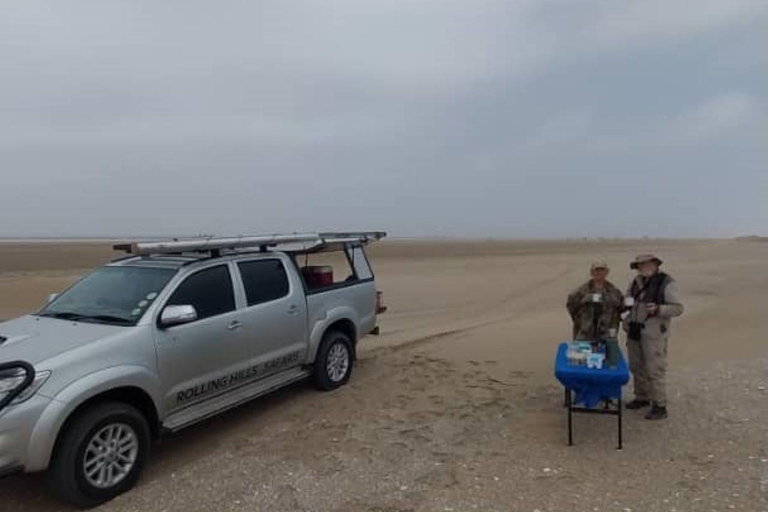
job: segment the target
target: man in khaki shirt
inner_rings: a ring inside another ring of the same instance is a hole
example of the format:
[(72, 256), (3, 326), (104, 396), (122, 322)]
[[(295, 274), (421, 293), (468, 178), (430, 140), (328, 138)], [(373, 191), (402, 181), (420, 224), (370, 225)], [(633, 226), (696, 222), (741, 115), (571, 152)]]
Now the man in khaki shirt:
[(671, 326), (671, 319), (681, 315), (684, 309), (678, 291), (677, 283), (667, 274), (658, 270), (663, 261), (650, 253), (637, 256), (629, 266), (637, 271), (637, 275), (628, 287), (627, 296), (632, 302), (630, 313), (624, 319), (624, 326), (627, 331), (627, 345), (630, 369), (633, 375), (635, 399), (626, 405), (626, 409), (640, 409), (647, 406), (651, 408), (645, 419), (654, 420), (664, 419), (668, 416), (666, 387), (667, 349)]

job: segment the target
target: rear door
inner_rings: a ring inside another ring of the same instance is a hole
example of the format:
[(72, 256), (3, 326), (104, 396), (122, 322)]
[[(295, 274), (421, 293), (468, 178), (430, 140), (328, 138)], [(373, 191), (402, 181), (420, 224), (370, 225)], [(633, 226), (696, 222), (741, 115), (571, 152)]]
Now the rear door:
[(254, 367), (258, 369), (259, 376), (266, 376), (299, 365), (304, 361), (308, 345), (307, 320), (307, 310), (303, 287), (296, 272), (288, 266), (285, 258), (276, 256), (236, 262), (236, 267), (242, 283), (246, 304), (242, 317), (244, 333), (248, 341), (253, 358)]
[(191, 323), (165, 328), (156, 327), (155, 335), (160, 376), (164, 386), (164, 404), (167, 412), (172, 412), (218, 395), (249, 380), (252, 376), (250, 361), (250, 347), (243, 328), (241, 311), (236, 308), (235, 285), (230, 264), (224, 263), (197, 271), (181, 281), (160, 310), (169, 305), (193, 305), (198, 313), (198, 319)]

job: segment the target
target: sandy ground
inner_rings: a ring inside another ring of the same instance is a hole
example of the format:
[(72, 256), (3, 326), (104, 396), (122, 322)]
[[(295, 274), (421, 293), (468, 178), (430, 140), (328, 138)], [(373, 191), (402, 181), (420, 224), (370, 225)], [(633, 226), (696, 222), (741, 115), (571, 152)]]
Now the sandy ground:
[[(372, 260), (391, 311), (381, 318), (382, 336), (363, 340), (360, 360), (349, 385), (333, 393), (319, 393), (301, 383), (165, 439), (155, 449), (150, 466), (136, 489), (101, 508), (106, 511), (227, 511), (231, 510), (389, 512), (424, 511), (768, 511), (768, 338), (768, 244), (757, 241), (644, 241), (473, 242), (387, 242), (372, 250)], [(605, 257), (614, 268), (611, 279), (623, 289), (631, 276), (627, 263), (634, 254), (652, 249), (667, 261), (664, 268), (678, 279), (687, 310), (674, 324), (670, 347), (670, 420), (647, 423), (639, 412), (627, 412), (624, 451), (615, 450), (615, 422), (609, 417), (576, 416), (576, 446), (567, 448), (562, 393), (551, 372), (555, 345), (571, 331), (564, 307), (566, 293), (585, 279), (590, 258)], [(107, 244), (0, 244), (0, 319), (35, 309), (50, 292), (60, 290), (89, 267), (113, 256)], [(0, 480), (0, 510), (49, 511), (62, 509), (40, 475), (21, 475)]]

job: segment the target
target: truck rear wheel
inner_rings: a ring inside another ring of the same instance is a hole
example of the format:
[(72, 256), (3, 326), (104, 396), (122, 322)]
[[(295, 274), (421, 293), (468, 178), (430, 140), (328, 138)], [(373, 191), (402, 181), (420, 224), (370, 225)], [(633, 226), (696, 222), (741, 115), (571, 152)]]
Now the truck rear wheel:
[(316, 388), (325, 391), (335, 389), (347, 383), (351, 375), (353, 362), (353, 352), (352, 343), (347, 335), (339, 331), (330, 331), (325, 336), (320, 346), (314, 363), (313, 380)]
[(90, 508), (110, 500), (132, 488), (139, 478), (147, 459), (150, 445), (150, 429), (144, 416), (132, 406), (118, 402), (104, 402), (88, 408), (78, 414), (69, 424), (57, 442), (57, 448), (49, 469), (51, 481), (63, 500), (77, 507)]

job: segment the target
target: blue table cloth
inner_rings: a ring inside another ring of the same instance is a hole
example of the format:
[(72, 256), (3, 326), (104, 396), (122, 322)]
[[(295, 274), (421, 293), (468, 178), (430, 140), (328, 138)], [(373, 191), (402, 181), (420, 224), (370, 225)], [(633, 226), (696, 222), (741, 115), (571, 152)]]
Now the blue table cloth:
[(619, 361), (616, 368), (603, 367), (602, 369), (591, 369), (584, 366), (568, 365), (567, 354), (568, 343), (560, 343), (555, 359), (554, 370), (555, 376), (567, 390), (572, 390), (575, 394), (574, 404), (582, 404), (586, 407), (593, 408), (603, 399), (621, 399), (621, 389), (629, 380), (629, 373), (627, 364), (622, 354), (619, 350)]

